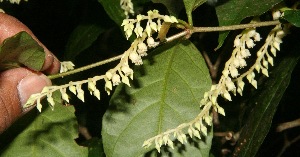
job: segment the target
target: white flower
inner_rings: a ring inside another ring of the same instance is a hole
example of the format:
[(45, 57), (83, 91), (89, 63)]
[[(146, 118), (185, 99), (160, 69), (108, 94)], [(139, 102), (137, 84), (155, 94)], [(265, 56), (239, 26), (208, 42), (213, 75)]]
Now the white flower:
[(229, 70), (232, 77), (232, 78), (236, 78), (239, 74), (237, 69), (233, 66), (230, 66)]
[(127, 76), (122, 76), (122, 82), (129, 86), (130, 88), (130, 85), (129, 80)]
[(124, 66), (123, 65), (121, 69), (125, 75), (126, 76), (130, 76), (131, 79), (133, 79), (133, 70), (127, 65)]
[(155, 40), (151, 37), (148, 37), (147, 42), (148, 46), (151, 47), (155, 47), (160, 43), (153, 41)]
[(113, 86), (117, 85), (121, 82), (120, 77), (119, 75), (115, 73), (112, 77), (112, 80)]
[(255, 41), (260, 41), (261, 39), (260, 34), (259, 33), (255, 33), (254, 38), (253, 36), (254, 40)]
[(249, 38), (250, 39), (246, 40), (246, 44), (248, 48), (253, 48), (255, 45), (253, 40)]
[(108, 71), (108, 73), (107, 71), (105, 75), (109, 81), (112, 77), (112, 73)]
[(60, 73), (66, 72), (72, 70), (73, 70), (75, 65), (70, 61), (63, 61), (62, 63), (61, 61)]
[(123, 10), (124, 10), (124, 14), (126, 15), (126, 18), (130, 17), (128, 15), (129, 13), (133, 15), (134, 13), (133, 6), (133, 2), (132, 4), (131, 0), (120, 0), (120, 5)]
[(157, 24), (156, 23), (151, 21), (150, 24), (150, 26), (152, 29), (153, 30), (156, 32), (158, 31), (157, 28)]
[(140, 56), (135, 52), (131, 52), (129, 55), (129, 59), (136, 65), (141, 65), (143, 63), (141, 57), (142, 56)]
[(254, 36), (256, 33), (255, 29), (252, 29), (248, 31), (247, 34), (248, 38), (254, 37)]
[(240, 58), (239, 61), (239, 67), (242, 67), (240, 68), (247, 66), (247, 64), (245, 60), (245, 59)]
[(146, 56), (147, 56), (147, 52), (146, 54), (147, 50), (147, 45), (145, 43), (141, 42), (138, 44), (138, 50), (137, 51), (141, 57)]
[(234, 47), (239, 47), (243, 44), (242, 43), (239, 37), (241, 36), (239, 35), (235, 38), (234, 43)]
[(105, 86), (105, 90), (108, 94), (109, 96), (110, 94), (111, 89), (112, 91), (112, 85), (111, 81), (106, 81)]
[(143, 32), (143, 28), (141, 27), (139, 21), (136, 25), (135, 29), (134, 30), (135, 33), (137, 37), (142, 37)]
[(236, 88), (234, 84), (230, 78), (228, 77), (226, 80), (225, 84), (227, 88), (228, 91), (232, 91)]
[(274, 20), (278, 20), (279, 19), (281, 15), (280, 11), (276, 11), (272, 13), (273, 18)]

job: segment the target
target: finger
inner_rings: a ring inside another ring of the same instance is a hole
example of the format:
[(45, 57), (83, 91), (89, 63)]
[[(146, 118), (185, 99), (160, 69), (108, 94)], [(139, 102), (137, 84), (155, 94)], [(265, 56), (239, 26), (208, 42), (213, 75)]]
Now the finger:
[(37, 41), (39, 45), (43, 47), (45, 52), (45, 61), (41, 70), (41, 71), (45, 71), (45, 73), (49, 74), (53, 74), (58, 72), (60, 68), (60, 63), (58, 59), (38, 40), (30, 30), (30, 29), (18, 20), (15, 18), (11, 16), (4, 13), (0, 13), (0, 43), (2, 43), (5, 39), (13, 36), (18, 33), (22, 31), (25, 31), (33, 37), (33, 39)]
[(30, 70), (23, 68), (18, 68), (12, 69), (0, 73), (0, 130), (0, 134), (6, 129), (16, 120), (24, 113), (22, 107), (26, 102), (32, 93), (33, 94), (38, 93), (42, 91), (43, 87), (46, 86), (51, 85), (51, 81), (43, 74), (38, 72), (34, 72)]

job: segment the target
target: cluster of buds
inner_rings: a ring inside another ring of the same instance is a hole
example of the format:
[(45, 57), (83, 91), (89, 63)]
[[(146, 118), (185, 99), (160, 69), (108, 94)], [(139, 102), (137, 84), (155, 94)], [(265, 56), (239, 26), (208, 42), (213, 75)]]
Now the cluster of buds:
[[(242, 95), (242, 91), (245, 85), (241, 78), (239, 73), (239, 69), (244, 68), (247, 64), (245, 59), (251, 56), (250, 49), (254, 47), (256, 42), (261, 40), (260, 34), (253, 28), (249, 28), (244, 30), (241, 34), (237, 35), (234, 41), (234, 45), (235, 49), (233, 50), (231, 58), (226, 62), (224, 70), (222, 71), (222, 75), (220, 80), (218, 84), (212, 86), (210, 91), (204, 93), (204, 97), (201, 101), (201, 105), (207, 106), (207, 104), (211, 104), (216, 112), (221, 113), (219, 114), (225, 115), (224, 109), (218, 105), (217, 99), (219, 95), (230, 101), (232, 101), (230, 93), (231, 91), (235, 96), (237, 91), (239, 93)], [(253, 78), (250, 83), (256, 87), (258, 83)], [(237, 81), (237, 86), (233, 81), (238, 78), (242, 81)], [(250, 73), (253, 74), (255, 73)]]
[(105, 84), (105, 90), (110, 96), (110, 92), (112, 89), (112, 87), (118, 85), (122, 82), (129, 86), (130, 86), (129, 79), (133, 79), (133, 70), (128, 66), (128, 62), (124, 62), (121, 66), (116, 66), (119, 67), (117, 70), (111, 70), (107, 72), (106, 73), (104, 79), (106, 83)]
[[(255, 63), (250, 67), (248, 71), (240, 75), (238, 70), (247, 66), (246, 60), (245, 59), (251, 56), (250, 49), (254, 47), (256, 42), (261, 40), (260, 34), (253, 28), (246, 29), (239, 35), (238, 35), (234, 41), (234, 49), (231, 57), (226, 63), (220, 80), (218, 84), (212, 86), (209, 92), (205, 92), (204, 97), (201, 101), (201, 107), (202, 109), (198, 116), (192, 121), (188, 123), (184, 123), (178, 126), (177, 128), (169, 130), (163, 133), (149, 139), (144, 142), (143, 147), (150, 147), (154, 141), (155, 143), (155, 147), (160, 153), (160, 147), (163, 145), (167, 145), (173, 148), (173, 143), (170, 139), (171, 133), (173, 133), (173, 137), (177, 139), (182, 143), (187, 143), (187, 137), (182, 130), (188, 127), (187, 132), (191, 138), (194, 136), (200, 139), (201, 135), (207, 136), (207, 126), (212, 126), (212, 118), (210, 114), (211, 107), (217, 112), (225, 116), (225, 112), (223, 108), (218, 105), (217, 99), (219, 95), (228, 100), (231, 101), (231, 97), (230, 92), (236, 95), (237, 91), (241, 96), (242, 94), (245, 83), (242, 79), (246, 77), (250, 84), (257, 88), (257, 82), (255, 79), (255, 70), (259, 73), (261, 72), (268, 77), (268, 66), (269, 64), (273, 66), (273, 59), (276, 55), (276, 52), (280, 50), (280, 44), (282, 43), (282, 39), (286, 34), (280, 23), (275, 28), (271, 30), (265, 41), (265, 44), (261, 47), (257, 53), (257, 58)], [(276, 11), (276, 15), (280, 17)]]
[(72, 70), (73, 70), (75, 65), (70, 61), (64, 61), (60, 62), (60, 73), (66, 72)]
[[(40, 100), (46, 96), (49, 103), (52, 108), (55, 104), (52, 93), (59, 90), (62, 95), (62, 99), (67, 102), (69, 102), (69, 97), (67, 94), (67, 89), (77, 96), (77, 97), (84, 102), (84, 90), (81, 88), (82, 84), (87, 83), (90, 94), (100, 99), (100, 91), (96, 87), (96, 82), (102, 79), (106, 80), (105, 81), (105, 90), (109, 95), (114, 85), (115, 86), (119, 85), (122, 82), (129, 86), (130, 86), (129, 79), (133, 79), (133, 70), (129, 67), (128, 63), (130, 59), (135, 65), (139, 65), (143, 64), (141, 57), (147, 56), (147, 52), (149, 48), (156, 47), (159, 43), (154, 40), (151, 36), (153, 32), (159, 32), (161, 25), (161, 19), (165, 22), (176, 23), (178, 22), (176, 18), (172, 16), (160, 15), (157, 10), (152, 11), (148, 11), (148, 16), (138, 15), (136, 19), (125, 19), (123, 22), (124, 30), (128, 39), (131, 36), (133, 29), (137, 36), (137, 37), (133, 42), (128, 50), (124, 52), (120, 62), (116, 67), (107, 71), (105, 75), (96, 76), (92, 78), (85, 80), (73, 82), (72, 81), (67, 84), (59, 86), (53, 86), (45, 87), (41, 93), (33, 94), (25, 104), (24, 108), (32, 107), (37, 102), (37, 107), (40, 112), (43, 105), (40, 104)], [(71, 62), (61, 62), (61, 73), (74, 69), (74, 64)], [(131, 1), (127, 0), (121, 1), (121, 5), (128, 5), (132, 10), (132, 5)], [(139, 23), (143, 20), (148, 20), (147, 24), (146, 29), (143, 29)], [(152, 20), (157, 19), (157, 24)], [(136, 26), (133, 25), (136, 23)]]
[(134, 15), (133, 4), (131, 0), (120, 0), (120, 5), (123, 10), (124, 10), (124, 15), (125, 13), (126, 18), (129, 18), (129, 14)]
[[(127, 40), (134, 32), (137, 38), (135, 40), (132, 44), (129, 50), (125, 54), (129, 53), (128, 56), (131, 61), (136, 65), (140, 65), (143, 64), (141, 57), (147, 56), (147, 52), (149, 48), (153, 48), (157, 46), (159, 43), (153, 39), (152, 34), (155, 32), (159, 32), (162, 25), (162, 20), (163, 22), (174, 23), (178, 23), (177, 19), (173, 16), (164, 15), (160, 15), (158, 11), (156, 10), (152, 10), (154, 11), (149, 11), (147, 12), (147, 16), (143, 15), (140, 14), (136, 16), (136, 19), (124, 19), (122, 25), (124, 28), (124, 30)], [(147, 25), (146, 23), (145, 30), (141, 25), (141, 21), (144, 21), (142, 20), (147, 20)], [(124, 60), (126, 61), (126, 57), (124, 57), (125, 59)]]
[(211, 103), (210, 105), (204, 106), (202, 110), (196, 118), (188, 123), (184, 123), (173, 129), (169, 130), (147, 140), (143, 142), (143, 147), (146, 148), (150, 147), (153, 143), (155, 143), (155, 147), (159, 153), (160, 151), (162, 146), (165, 145), (170, 147), (174, 150), (174, 146), (173, 142), (170, 137), (174, 138), (172, 139), (177, 139), (180, 143), (184, 144), (187, 143), (187, 136), (184, 130), (188, 127), (187, 132), (190, 137), (191, 138), (196, 137), (200, 139), (202, 135), (207, 137), (207, 134), (208, 130), (206, 126), (211, 126), (212, 124), (212, 118), (209, 113), (210, 113)]
[[(148, 37), (152, 37), (151, 36), (154, 30), (154, 32), (159, 32), (162, 25), (162, 21), (170, 23), (178, 23), (177, 19), (174, 16), (162, 15), (159, 14), (158, 10), (154, 10), (152, 11), (148, 11), (147, 13), (148, 15), (147, 16), (143, 15), (140, 14), (136, 16), (136, 19), (127, 19), (123, 20), (123, 22), (121, 26), (124, 26), (124, 31), (127, 38), (128, 39), (132, 34), (133, 32), (133, 30), (136, 35), (137, 39), (138, 38), (143, 36), (143, 32), (146, 32)], [(143, 20), (147, 20), (147, 23), (145, 29), (141, 26), (141, 21)], [(156, 22), (154, 21), (155, 19), (156, 21)], [(134, 25), (135, 23), (135, 27)]]
[[(276, 52), (280, 50), (280, 44), (282, 43), (282, 39), (286, 34), (281, 24), (275, 26), (275, 28), (271, 30), (267, 37), (263, 46), (258, 50), (257, 54), (257, 58), (254, 64), (250, 67), (248, 71), (240, 75), (238, 69), (243, 68), (247, 65), (245, 59), (251, 55), (249, 49), (254, 47), (256, 42), (261, 40), (260, 34), (256, 32), (254, 28), (246, 29), (239, 35), (235, 38), (234, 43), (235, 48), (230, 59), (226, 62), (224, 70), (222, 71), (222, 75), (220, 80), (218, 84), (212, 86), (211, 90), (205, 93), (203, 98), (201, 102), (202, 105), (206, 105), (211, 102), (213, 106), (216, 111), (225, 116), (224, 109), (219, 106), (217, 102), (217, 98), (220, 94), (224, 98), (230, 101), (232, 100), (231, 97), (230, 92), (236, 95), (237, 91), (241, 96), (242, 94), (245, 83), (242, 78), (247, 78), (248, 82), (254, 87), (257, 88), (257, 82), (255, 79), (255, 69), (257, 73), (261, 73), (268, 77), (269, 76), (268, 71), (269, 64), (273, 67), (273, 59), (276, 55)], [(279, 11), (273, 13), (274, 19), (277, 19), (281, 16)]]

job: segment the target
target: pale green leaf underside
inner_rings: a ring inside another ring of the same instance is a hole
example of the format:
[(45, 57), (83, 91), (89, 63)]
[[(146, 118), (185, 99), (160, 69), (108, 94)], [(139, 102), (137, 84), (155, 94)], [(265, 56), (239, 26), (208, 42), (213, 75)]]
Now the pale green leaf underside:
[(26, 32), (22, 31), (11, 37), (4, 40), (2, 44), (0, 46), (0, 68), (1, 70), (5, 69), (9, 69), (15, 65), (20, 64), (37, 71), (41, 70), (42, 67), (44, 63), (45, 55), (44, 49)]
[[(264, 13), (274, 6), (276, 4), (277, 4), (283, 0), (230, 0), (228, 1), (223, 4), (216, 7), (216, 11), (218, 18), (220, 27), (221, 26), (222, 26), (238, 24), (244, 19), (247, 17), (260, 15)], [(229, 33), (229, 31), (224, 31), (226, 32), (220, 32), (219, 39), (219, 44), (217, 48), (219, 48), (223, 45), (224, 41)]]
[[(105, 152), (108, 157), (131, 157), (142, 156), (147, 152), (154, 148), (145, 149), (141, 147), (145, 140), (169, 129), (175, 128), (180, 124), (192, 120), (200, 112), (199, 107), (199, 103), (205, 91), (209, 90), (211, 83), (210, 76), (204, 60), (200, 53), (192, 43), (188, 41), (184, 41), (181, 43), (176, 43), (165, 45), (152, 52), (148, 60), (144, 60), (144, 65), (135, 70), (135, 82), (132, 83), (132, 87), (119, 86), (111, 99), (109, 110), (104, 114), (102, 133)], [(208, 154), (210, 147), (211, 137), (208, 137), (207, 145), (202, 143), (199, 150), (190, 145), (185, 146), (190, 148), (185, 150), (193, 150), (196, 157), (202, 154)], [(179, 148), (175, 148), (173, 156), (179, 156), (177, 152)], [(184, 156), (188, 153), (183, 150), (181, 156)]]
[(23, 132), (19, 134), (1, 154), (1, 156), (6, 157), (45, 157), (74, 157), (78, 156), (83, 157), (88, 155), (88, 149), (77, 145), (74, 139), (77, 138), (78, 134), (76, 124), (76, 119), (74, 113), (74, 107), (72, 106), (67, 107), (60, 105), (56, 105), (53, 112), (50, 107), (45, 108), (42, 113), (37, 113), (38, 115), (35, 119)]

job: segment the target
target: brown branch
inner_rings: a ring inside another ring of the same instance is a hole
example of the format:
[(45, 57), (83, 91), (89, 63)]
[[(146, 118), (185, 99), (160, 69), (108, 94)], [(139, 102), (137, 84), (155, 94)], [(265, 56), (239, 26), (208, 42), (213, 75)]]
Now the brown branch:
[(277, 157), (281, 157), (288, 147), (289, 147), (293, 144), (300, 140), (300, 135), (295, 138), (292, 140), (288, 140), (287, 136), (288, 135), (284, 134), (285, 142), (284, 140), (284, 145), (280, 152), (278, 153)]
[(300, 126), (300, 118), (292, 121), (279, 124), (276, 129), (277, 132), (281, 132), (287, 129), (288, 129)]

